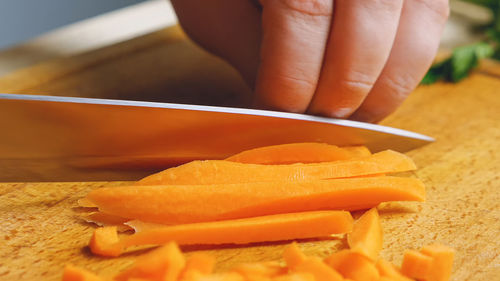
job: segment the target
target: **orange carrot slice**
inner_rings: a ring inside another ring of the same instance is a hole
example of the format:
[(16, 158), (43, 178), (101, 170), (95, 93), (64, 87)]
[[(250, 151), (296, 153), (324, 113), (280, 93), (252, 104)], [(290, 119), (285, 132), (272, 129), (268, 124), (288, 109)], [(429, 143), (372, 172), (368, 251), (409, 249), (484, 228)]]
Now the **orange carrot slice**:
[(164, 246), (153, 251), (137, 259), (133, 265), (128, 269), (117, 275), (114, 279), (118, 281), (126, 281), (132, 278), (141, 278), (153, 281), (176, 281), (185, 265), (185, 258), (175, 243), (169, 243)]
[(378, 174), (400, 172), (412, 170), (416, 169), (414, 162), (406, 155), (390, 150), (386, 150), (364, 158), (341, 161), (307, 164), (272, 165), (245, 164), (221, 160), (217, 160), (195, 161), (176, 167), (168, 169), (156, 174), (151, 175), (137, 182), (136, 185), (202, 185), (258, 182), (284, 180), (305, 180), (339, 178)]
[(119, 240), (117, 233), (117, 229), (116, 226), (109, 226), (105, 227), (97, 228), (94, 232), (90, 240), (89, 245), (91, 252), (98, 255), (107, 256), (118, 256), (121, 252), (121, 248), (118, 244)]
[(426, 277), (426, 281), (445, 281), (449, 280), (451, 275), (454, 255), (454, 250), (447, 246), (439, 244), (433, 244), (425, 246), (421, 249), (421, 253), (430, 256), (433, 260), (429, 273)]
[(394, 281), (410, 281), (414, 280), (405, 276), (391, 263), (383, 259), (379, 259), (376, 264), (376, 267), (381, 277), (380, 281), (384, 277)]
[(354, 224), (353, 231), (347, 235), (348, 246), (355, 252), (357, 252), (374, 261), (378, 259), (379, 252), (381, 251), (383, 243), (383, 233), (378, 212), (376, 208), (372, 208), (361, 216)]
[(213, 271), (215, 263), (215, 258), (210, 255), (202, 253), (195, 253), (190, 257), (186, 260), (186, 264), (179, 277), (178, 280), (183, 281), (197, 280), (198, 279), (205, 275), (211, 274)]
[(366, 147), (362, 146), (340, 147), (323, 143), (294, 143), (290, 144), (286, 144), (262, 147), (244, 151), (227, 158), (224, 160), (235, 162), (253, 164), (275, 164), (312, 163), (327, 162), (365, 157), (371, 155), (370, 151)]
[(343, 281), (343, 276), (334, 269), (323, 262), (323, 260), (318, 257), (309, 257), (292, 269), (293, 272), (302, 273), (309, 273), (313, 275), (316, 281)]
[(240, 264), (233, 268), (232, 270), (240, 274), (247, 280), (259, 280), (276, 277), (287, 273), (288, 271), (287, 267), (282, 266), (277, 262), (270, 261), (270, 262), (246, 263)]
[(86, 270), (76, 267), (72, 265), (67, 265), (64, 269), (63, 274), (62, 281), (103, 281), (106, 279), (103, 279), (96, 275)]
[(122, 238), (118, 241), (112, 241), (111, 245), (104, 245), (110, 240), (99, 241), (95, 244), (102, 245), (100, 249), (113, 249), (109, 253), (105, 251), (93, 251), (93, 246), (91, 249), (93, 253), (104, 256), (116, 256), (116, 248), (123, 250), (128, 247), (143, 245), (159, 245), (174, 241), (181, 245), (198, 244), (243, 244), (257, 242), (286, 240), (319, 237), (323, 237), (333, 234), (345, 233), (351, 231), (353, 220), (349, 212), (341, 211), (316, 211), (318, 212), (293, 213), (243, 219), (213, 222), (178, 225), (148, 230)]
[(420, 252), (413, 250), (407, 250), (404, 255), (402, 266), (401, 270), (403, 274), (409, 277), (417, 279), (426, 279), (430, 272), (430, 270), (433, 261), (432, 257), (425, 255)]
[(316, 281), (313, 274), (308, 273), (289, 273), (291, 274), (281, 275), (280, 276), (270, 279), (273, 281)]
[(97, 207), (96, 205), (91, 202), (86, 198), (80, 198), (77, 202), (80, 207), (89, 208), (93, 208)]
[(132, 229), (131, 227), (125, 224), (129, 219), (124, 218), (100, 212), (91, 212), (84, 214), (80, 215), (81, 218), (86, 221), (90, 223), (94, 223), (99, 226), (116, 226), (118, 232), (122, 232), (127, 231)]
[(360, 254), (351, 250), (342, 250), (333, 254), (329, 257), (325, 259), (325, 263), (332, 267), (334, 269), (338, 271), (344, 278), (348, 278), (357, 281), (375, 281), (379, 279), (380, 275), (377, 269), (371, 260)]
[(268, 182), (203, 186), (127, 186), (95, 189), (88, 194), (88, 198), (97, 205), (102, 212), (114, 215), (133, 218), (148, 222), (162, 223), (166, 224), (199, 222), (250, 217), (292, 212), (335, 209), (340, 210), (355, 210), (371, 208), (382, 202), (393, 201), (424, 201), (425, 195), (425, 188), (419, 179), (382, 176), (377, 177), (338, 179), (326, 180), (285, 182)]
[(289, 245), (285, 248), (283, 253), (283, 257), (286, 263), (289, 268), (294, 268), (303, 262), (307, 259), (307, 257), (299, 248), (296, 242), (293, 242), (293, 243)]

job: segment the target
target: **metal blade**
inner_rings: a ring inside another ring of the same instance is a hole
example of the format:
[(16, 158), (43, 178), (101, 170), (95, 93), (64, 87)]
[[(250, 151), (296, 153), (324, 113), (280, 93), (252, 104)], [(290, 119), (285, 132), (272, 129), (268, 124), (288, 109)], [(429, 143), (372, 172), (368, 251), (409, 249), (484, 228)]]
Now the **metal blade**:
[(0, 94), (0, 181), (72, 181), (95, 180), (133, 180), (168, 167), (196, 159), (220, 159), (243, 150), (268, 145), (298, 142), (323, 142), (342, 146), (349, 145), (366, 145), (374, 152), (386, 149), (391, 149), (404, 152), (433, 141), (430, 137), (407, 131), (373, 124), (299, 114), (248, 109), (150, 102), (31, 95)]

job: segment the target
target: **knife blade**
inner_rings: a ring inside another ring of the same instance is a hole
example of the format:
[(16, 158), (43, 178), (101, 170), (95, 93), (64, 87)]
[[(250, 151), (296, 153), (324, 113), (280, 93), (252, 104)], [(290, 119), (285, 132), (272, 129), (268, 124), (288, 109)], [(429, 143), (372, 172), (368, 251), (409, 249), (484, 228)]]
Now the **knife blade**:
[(391, 149), (404, 152), (433, 141), (431, 137), (399, 129), (367, 123), (300, 114), (251, 109), (152, 102), (17, 94), (0, 94), (0, 181), (77, 181), (100, 180), (135, 180), (153, 172), (196, 159), (220, 159), (243, 150), (262, 146), (298, 142), (322, 142), (341, 146), (352, 145), (365, 145), (374, 152), (386, 149)]

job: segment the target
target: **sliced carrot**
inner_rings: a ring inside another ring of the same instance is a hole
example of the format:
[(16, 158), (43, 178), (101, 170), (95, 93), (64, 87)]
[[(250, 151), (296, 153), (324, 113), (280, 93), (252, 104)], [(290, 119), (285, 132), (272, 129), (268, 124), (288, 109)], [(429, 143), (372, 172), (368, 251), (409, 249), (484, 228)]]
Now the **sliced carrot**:
[(303, 262), (307, 259), (307, 257), (299, 248), (297, 243), (293, 242), (293, 243), (289, 245), (285, 248), (283, 253), (283, 257), (286, 263), (289, 268), (294, 268)]
[(199, 222), (249, 217), (283, 213), (331, 209), (346, 210), (355, 210), (371, 208), (382, 202), (393, 201), (424, 201), (425, 195), (425, 188), (419, 179), (382, 176), (378, 177), (356, 178), (291, 182), (287, 181), (199, 186), (127, 186), (96, 189), (88, 194), (88, 198), (97, 205), (101, 211), (109, 214), (137, 219), (144, 221), (168, 224)]
[(411, 279), (402, 274), (393, 264), (383, 259), (379, 259), (376, 264), (376, 267), (379, 272), (381, 279), (380, 278), (381, 281), (383, 277), (385, 278), (389, 278), (390, 280), (399, 281), (411, 281), (414, 279)]
[(308, 164), (272, 165), (245, 164), (221, 160), (194, 161), (180, 166), (168, 169), (156, 174), (151, 175), (137, 182), (136, 185), (199, 185), (241, 183), (286, 180), (305, 180), (339, 178), (408, 171), (416, 169), (414, 162), (406, 155), (390, 150), (386, 150), (360, 159)]
[(207, 275), (212, 273), (214, 268), (215, 262), (215, 258), (210, 255), (202, 253), (196, 253), (189, 257), (186, 261), (185, 266), (179, 276), (178, 280), (185, 281), (200, 279), (202, 275)]
[(220, 273), (202, 276), (201, 275), (199, 279), (196, 280), (201, 281), (245, 281), (243, 277), (239, 274), (235, 272), (223, 272), (225, 273)]
[(137, 259), (133, 265), (128, 269), (117, 275), (114, 279), (118, 281), (126, 281), (132, 278), (141, 278), (153, 281), (176, 281), (185, 265), (185, 258), (175, 243), (169, 243), (164, 246), (153, 251)]
[[(149, 245), (155, 245), (164, 244), (174, 240), (180, 245), (197, 244), (224, 244), (228, 243), (239, 244), (243, 244), (255, 242), (273, 241), (319, 237), (324, 237), (332, 234), (345, 233), (351, 231), (353, 220), (349, 212), (341, 211), (316, 211), (318, 212), (293, 213), (243, 219), (214, 222), (188, 224), (172, 226), (148, 230), (143, 232), (124, 237), (119, 241), (107, 246), (107, 248), (115, 249), (118, 248), (122, 250), (130, 246)], [(107, 252), (103, 251), (93, 252), (105, 256), (109, 256)], [(107, 241), (99, 241), (103, 244)], [(114, 251), (110, 253), (117, 255)]]
[(357, 281), (374, 281), (379, 280), (380, 276), (377, 269), (372, 261), (364, 256), (358, 253), (351, 250), (342, 250), (335, 253), (325, 259), (325, 263), (332, 267), (334, 269), (338, 271), (344, 278), (348, 278)]
[(77, 202), (80, 207), (89, 208), (93, 208), (97, 207), (96, 205), (91, 202), (86, 198), (80, 198)]
[(86, 221), (90, 223), (94, 223), (98, 225), (99, 226), (116, 226), (118, 232), (122, 232), (127, 231), (132, 229), (131, 227), (125, 224), (129, 219), (124, 218), (100, 212), (89, 212), (91, 213), (87, 213), (80, 215), (81, 218)]
[(378, 212), (376, 208), (373, 208), (363, 214), (359, 219), (355, 221), (352, 232), (347, 235), (348, 246), (355, 252), (357, 252), (374, 261), (378, 259), (379, 252), (381, 251), (383, 243), (383, 233)]
[(103, 281), (106, 279), (103, 279), (96, 275), (86, 270), (76, 267), (72, 265), (67, 265), (64, 269), (63, 274), (62, 281)]
[(268, 279), (282, 275), (287, 273), (288, 269), (277, 262), (270, 261), (270, 262), (246, 263), (240, 264), (233, 268), (232, 270), (240, 274), (247, 280), (257, 280)]
[(426, 277), (426, 281), (445, 281), (449, 280), (451, 275), (453, 263), (454, 254), (454, 250), (447, 246), (439, 244), (433, 244), (425, 246), (421, 249), (421, 253), (430, 256), (433, 260), (429, 273)]
[(271, 279), (273, 281), (316, 281), (313, 274), (308, 273), (289, 273), (291, 274), (281, 275)]
[(275, 164), (312, 163), (337, 161), (365, 157), (371, 155), (370, 151), (366, 147), (362, 146), (340, 147), (323, 143), (293, 143), (289, 144), (286, 144), (261, 147), (244, 151), (227, 158), (225, 160), (234, 162), (254, 164)]
[(417, 279), (426, 279), (430, 272), (433, 261), (432, 257), (425, 255), (420, 252), (413, 250), (407, 250), (404, 255), (402, 266), (401, 270), (403, 274), (409, 277)]
[(137, 233), (152, 229), (170, 226), (173, 224), (162, 224), (156, 223), (146, 222), (139, 220), (130, 220), (132, 221), (128, 221), (125, 223), (123, 223), (132, 229), (133, 229), (135, 233)]
[(309, 257), (293, 268), (292, 271), (299, 273), (309, 273), (313, 275), (316, 281), (343, 281), (343, 276), (334, 269), (323, 262), (323, 260), (318, 257)]
[(106, 227), (97, 228), (94, 232), (90, 240), (89, 245), (91, 252), (98, 255), (114, 257), (112, 256), (118, 256), (121, 252), (121, 247), (118, 245), (119, 239), (116, 226), (110, 226)]

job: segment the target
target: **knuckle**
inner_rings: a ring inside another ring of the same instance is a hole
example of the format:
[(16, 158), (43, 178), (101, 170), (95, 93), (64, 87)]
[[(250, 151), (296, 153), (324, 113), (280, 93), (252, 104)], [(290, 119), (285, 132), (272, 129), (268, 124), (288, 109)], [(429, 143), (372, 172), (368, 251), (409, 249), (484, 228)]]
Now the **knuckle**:
[[(302, 14), (306, 14), (316, 16), (331, 16), (333, 9), (333, 0), (280, 0), (280, 2), (289, 9), (293, 10)], [(270, 1), (276, 1), (272, 0)]]
[(375, 80), (369, 75), (359, 72), (351, 72), (340, 80), (339, 85), (343, 90), (354, 95), (358, 95), (363, 96), (374, 86)]
[(399, 103), (406, 99), (410, 92), (412, 92), (417, 83), (415, 79), (412, 77), (401, 75), (395, 76), (386, 76), (383, 82), (388, 87), (383, 87), (387, 89), (391, 92), (391, 99)]

